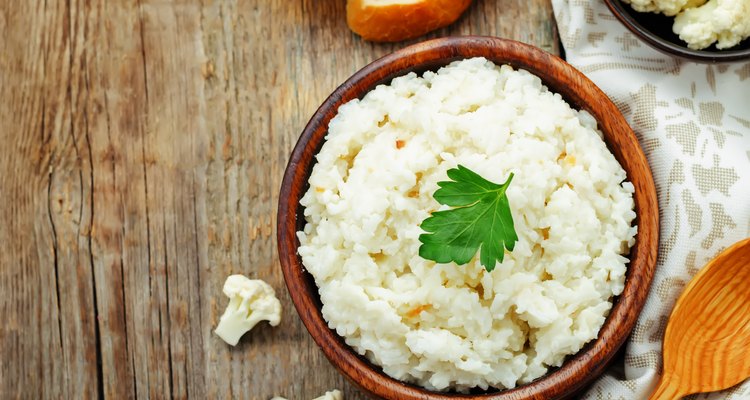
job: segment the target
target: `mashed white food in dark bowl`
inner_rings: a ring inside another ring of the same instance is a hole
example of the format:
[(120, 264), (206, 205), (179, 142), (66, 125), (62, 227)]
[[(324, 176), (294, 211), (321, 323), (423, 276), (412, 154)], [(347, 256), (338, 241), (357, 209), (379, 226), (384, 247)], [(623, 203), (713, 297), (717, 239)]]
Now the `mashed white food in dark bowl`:
[[(537, 379), (596, 337), (611, 308), (613, 299), (623, 291), (628, 254), (635, 237), (633, 187), (626, 179), (626, 173), (607, 148), (592, 116), (574, 109), (557, 94), (548, 91), (539, 78), (525, 71), (496, 65), (481, 57), (455, 62), (435, 72), (404, 75), (338, 108), (309, 180), (310, 187), (301, 201), (307, 223), (303, 231), (298, 232), (300, 257), (319, 288), (323, 317), (349, 345), (394, 378), (430, 389), (467, 391), (472, 388), (510, 388)], [(516, 177), (506, 191), (519, 240), (492, 272), (487, 272), (476, 257), (466, 265), (441, 264), (419, 257), (421, 223), (432, 211), (447, 209), (432, 198), (439, 181), (446, 181), (446, 171), (461, 164), (493, 182), (503, 182), (511, 172)]]

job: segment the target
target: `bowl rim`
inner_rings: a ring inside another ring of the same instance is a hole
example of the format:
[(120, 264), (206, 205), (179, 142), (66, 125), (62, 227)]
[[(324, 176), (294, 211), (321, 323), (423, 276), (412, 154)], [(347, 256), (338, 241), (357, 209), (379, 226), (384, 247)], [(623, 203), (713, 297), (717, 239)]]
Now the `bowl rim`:
[[(434, 39), (412, 45), (378, 59), (357, 72), (336, 89), (316, 111), (304, 129), (290, 157), (280, 189), (277, 219), (277, 238), (280, 263), (289, 294), (303, 323), (316, 343), (335, 367), (352, 382), (369, 394), (384, 398), (411, 399), (443, 399), (468, 398), (501, 400), (508, 399), (562, 399), (580, 390), (602, 371), (628, 337), (646, 300), (656, 263), (659, 230), (658, 207), (654, 182), (645, 156), (634, 133), (612, 101), (585, 76), (561, 59), (533, 46), (506, 39), (477, 36), (462, 36)], [(628, 174), (628, 178), (635, 187), (636, 219), (639, 230), (635, 244), (631, 250), (625, 288), (617, 299), (597, 337), (577, 353), (568, 357), (561, 367), (528, 384), (500, 391), (480, 394), (466, 394), (435, 392), (396, 380), (360, 356), (329, 328), (321, 313), (318, 289), (309, 273), (305, 270), (297, 251), (299, 243), (295, 232), (304, 224), (304, 218), (299, 219), (301, 208), (299, 201), (306, 191), (315, 156), (325, 140), (329, 122), (336, 114), (339, 106), (355, 98), (360, 98), (376, 86), (411, 71), (433, 70), (454, 60), (482, 56), (494, 62), (528, 70), (541, 78), (544, 84), (578, 109), (587, 109), (596, 119), (609, 147)], [(640, 172), (632, 177), (630, 167)], [(626, 152), (628, 167), (623, 163)]]
[(604, 0), (605, 3), (615, 17), (634, 34), (653, 48), (668, 55), (673, 56), (692, 61), (703, 63), (716, 63), (745, 61), (750, 59), (750, 49), (711, 51), (690, 49), (686, 46), (681, 46), (663, 38), (645, 27), (625, 9), (626, 5), (620, 0)]

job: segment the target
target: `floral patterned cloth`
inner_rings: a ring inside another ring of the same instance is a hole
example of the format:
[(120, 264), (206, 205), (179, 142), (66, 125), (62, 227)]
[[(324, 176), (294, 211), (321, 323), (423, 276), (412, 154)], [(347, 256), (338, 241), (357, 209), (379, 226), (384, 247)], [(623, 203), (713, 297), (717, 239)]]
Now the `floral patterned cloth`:
[[(639, 40), (616, 19), (601, 0), (553, 0), (554, 11), (568, 61), (595, 82), (616, 104), (633, 128), (650, 163), (658, 192), (661, 226), (658, 263), (650, 294), (626, 348), (624, 360), (617, 362), (593, 386), (583, 398), (600, 400), (646, 399), (655, 388), (661, 369), (661, 349), (666, 323), (675, 301), (693, 275), (723, 249), (750, 235), (750, 62), (731, 64), (706, 65), (678, 60), (658, 52)], [(750, 399), (750, 380), (723, 392), (690, 397), (701, 399)]]

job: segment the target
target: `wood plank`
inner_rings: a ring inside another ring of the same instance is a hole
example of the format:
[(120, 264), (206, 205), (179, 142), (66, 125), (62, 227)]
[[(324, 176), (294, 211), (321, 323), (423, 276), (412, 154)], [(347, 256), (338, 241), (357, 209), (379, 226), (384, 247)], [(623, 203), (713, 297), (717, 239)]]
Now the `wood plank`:
[(90, 214), (83, 196), (88, 185), (88, 171), (85, 167), (84, 113), (80, 112), (84, 98), (84, 77), (81, 73), (85, 42), (79, 3), (59, 1), (6, 3), (2, 5), (0, 26), (4, 39), (1, 45), (0, 91), (6, 104), (0, 110), (4, 122), (0, 138), (5, 150), (0, 165), (3, 177), (0, 186), (2, 200), (0, 240), (6, 245), (0, 256), (0, 298), (3, 320), (9, 322), (0, 326), (0, 397), (51, 398), (94, 397), (98, 386), (94, 295), (88, 237)]
[[(277, 394), (294, 399), (312, 398), (335, 387), (345, 390), (348, 400), (363, 397), (332, 369), (296, 317), (280, 274), (274, 237), (277, 193), (287, 157), (308, 117), (336, 86), (367, 63), (406, 44), (375, 44), (362, 42), (345, 27), (345, 1), (286, 0), (118, 1), (94, 0), (3, 2), (0, 6), (0, 59), (1, 130), (0, 185), (0, 241), (7, 246), (0, 254), (0, 314), (6, 322), (0, 328), (0, 370), (0, 398), (81, 398), (192, 397), (265, 399)], [(477, 1), (457, 24), (429, 35), (482, 34), (515, 38), (558, 52), (549, 0)], [(262, 324), (232, 349), (211, 333), (227, 302), (220, 291), (225, 277), (233, 272), (267, 280), (281, 298), (285, 313), (278, 328)]]
[[(132, 275), (134, 284), (127, 287), (134, 299), (149, 299), (135, 306), (150, 318), (144, 320), (134, 319), (136, 349), (147, 349), (136, 353), (136, 374), (139, 398), (141, 394), (141, 383), (147, 383), (150, 397), (186, 397), (205, 398), (206, 383), (204, 377), (204, 340), (210, 339), (211, 322), (204, 323), (203, 300), (215, 294), (200, 282), (209, 266), (205, 257), (201, 260), (199, 253), (206, 254), (205, 191), (208, 135), (204, 125), (206, 111), (203, 99), (203, 79), (201, 74), (200, 5), (193, 1), (167, 2), (150, 0), (141, 2), (140, 19), (146, 93), (147, 125), (143, 145), (147, 236), (141, 244), (147, 248), (150, 267)], [(165, 393), (159, 393), (160, 389), (170, 389)]]
[(92, 50), (86, 60), (89, 94), (86, 112), (88, 123), (88, 142), (91, 155), (91, 188), (90, 199), (92, 211), (91, 241), (100, 341), (102, 392), (108, 398), (134, 398), (136, 391), (134, 346), (132, 337), (136, 335), (132, 320), (134, 315), (142, 315), (134, 309), (134, 298), (127, 296), (126, 283), (135, 269), (149, 262), (137, 240), (145, 234), (142, 152), (145, 116), (142, 51), (137, 33), (139, 28), (138, 11), (135, 6), (101, 1), (91, 5), (88, 23)]

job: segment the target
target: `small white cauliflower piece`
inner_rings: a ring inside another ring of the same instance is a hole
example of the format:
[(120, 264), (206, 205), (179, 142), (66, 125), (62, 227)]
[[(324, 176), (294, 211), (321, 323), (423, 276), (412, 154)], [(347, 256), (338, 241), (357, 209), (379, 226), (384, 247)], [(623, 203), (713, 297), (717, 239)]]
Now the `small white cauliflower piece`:
[(706, 0), (623, 0), (627, 3), (630, 3), (633, 9), (639, 12), (651, 12), (662, 13), (668, 16), (672, 16), (676, 15), (684, 9), (687, 8), (699, 6), (706, 2)]
[(750, 35), (750, 0), (711, 0), (700, 7), (686, 9), (675, 18), (673, 30), (681, 39), (688, 43), (688, 47), (692, 49), (701, 49), (711, 46), (715, 41), (717, 49), (725, 49), (735, 46)]
[(232, 275), (227, 278), (223, 287), (223, 293), (231, 299), (214, 332), (227, 343), (233, 346), (237, 344), (241, 336), (252, 329), (258, 322), (265, 320), (269, 322), (271, 326), (276, 326), (280, 323), (281, 311), (281, 305), (272, 287), (262, 280), (251, 280), (242, 275)]
[[(323, 395), (312, 400), (343, 400), (343, 395), (341, 391), (337, 390), (332, 390), (334, 391), (329, 391), (327, 392)], [(280, 397), (276, 396), (278, 397), (274, 397), (270, 400), (287, 400), (286, 398)]]
[(334, 391), (327, 391), (324, 395), (312, 400), (343, 400), (343, 395), (341, 391), (337, 390), (332, 390)]

